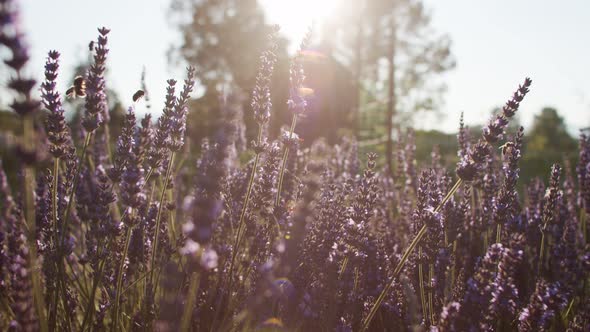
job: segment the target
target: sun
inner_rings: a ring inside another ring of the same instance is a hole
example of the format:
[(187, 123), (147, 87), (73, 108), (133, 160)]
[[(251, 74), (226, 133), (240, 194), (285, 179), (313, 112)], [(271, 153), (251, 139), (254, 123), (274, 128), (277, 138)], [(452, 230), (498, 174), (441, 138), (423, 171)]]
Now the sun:
[(299, 7), (300, 14), (306, 15), (315, 21), (322, 21), (328, 19), (332, 15), (333, 15), (340, 0), (301, 0), (299, 1), (295, 1), (297, 7)]
[(312, 23), (321, 25), (332, 18), (335, 14), (339, 5), (344, 1), (340, 0), (300, 0), (296, 1), (274, 0), (260, 0), (262, 6), (266, 11), (272, 21), (278, 24), (284, 29), (291, 32), (306, 30)]

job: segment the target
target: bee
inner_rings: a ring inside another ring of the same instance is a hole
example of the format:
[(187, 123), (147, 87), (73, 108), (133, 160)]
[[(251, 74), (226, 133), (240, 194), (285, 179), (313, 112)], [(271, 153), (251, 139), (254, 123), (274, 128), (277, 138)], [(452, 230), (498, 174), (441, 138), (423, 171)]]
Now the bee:
[(515, 147), (515, 144), (512, 142), (506, 142), (505, 144), (499, 147), (499, 148), (504, 156), (505, 155)]
[(75, 92), (76, 96), (85, 97), (86, 95), (86, 82), (83, 76), (76, 76), (74, 80), (74, 84)]
[(86, 95), (86, 83), (84, 77), (80, 76), (76, 76), (74, 80), (74, 82), (72, 86), (66, 90), (66, 96), (72, 98), (81, 97), (85, 97)]
[(144, 91), (140, 89), (141, 90), (136, 90), (138, 91), (134, 93), (132, 98), (133, 100), (133, 102), (137, 102), (140, 99), (145, 95), (145, 93)]
[(74, 86), (72, 86), (68, 88), (65, 93), (68, 98), (70, 98), (74, 97), (74, 93), (75, 89)]
[(94, 41), (90, 41), (88, 45), (88, 48), (90, 52), (94, 51)]

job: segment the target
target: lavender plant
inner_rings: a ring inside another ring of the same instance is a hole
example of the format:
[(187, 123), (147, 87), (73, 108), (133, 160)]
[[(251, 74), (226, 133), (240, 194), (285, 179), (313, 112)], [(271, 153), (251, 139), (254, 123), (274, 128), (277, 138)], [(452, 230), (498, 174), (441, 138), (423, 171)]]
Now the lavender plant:
[[(306, 93), (304, 67), (308, 36), (292, 62), (289, 107), (294, 113), (290, 129), (274, 138), (266, 128), (272, 116), (271, 79), (275, 63), (276, 29), (270, 37), (268, 48), (263, 50), (250, 104), (259, 132), (249, 151), (242, 151), (239, 140), (242, 123), (242, 97), (236, 90), (219, 97), (219, 125), (213, 136), (201, 142), (201, 155), (189, 159), (185, 147), (186, 121), (197, 72), (190, 66), (179, 93), (176, 80), (168, 79), (163, 111), (155, 122), (148, 113), (138, 122), (136, 108), (147, 99), (133, 98), (116, 141), (109, 136), (105, 73), (109, 29), (101, 28), (92, 54), (94, 62), (83, 79), (87, 86), (81, 130), (72, 130), (57, 86), (60, 52), (49, 50), (39, 96), (35, 96), (35, 81), (23, 75), (29, 55), (17, 23), (17, 8), (13, 1), (0, 0), (0, 40), (11, 75), (8, 85), (16, 99), (11, 105), (22, 121), (23, 129), (16, 152), (21, 166), (15, 175), (0, 168), (0, 329), (14, 331), (248, 331), (252, 330), (319, 331), (540, 331), (588, 331), (590, 259), (586, 221), (590, 205), (590, 141), (581, 134), (579, 159), (574, 171), (569, 161), (552, 168), (547, 189), (540, 178), (529, 184), (519, 183), (519, 163), (525, 151), (524, 130), (505, 132), (533, 82), (528, 77), (475, 141), (470, 137), (461, 117), (458, 138), (459, 148), (455, 174), (449, 173), (435, 146), (429, 163), (417, 164), (415, 136), (408, 129), (397, 144), (395, 171), (383, 168), (376, 153), (359, 156), (359, 143), (348, 137), (332, 147), (322, 140), (303, 147), (295, 132), (298, 117), (306, 110)], [(492, 145), (502, 145), (498, 154)]]

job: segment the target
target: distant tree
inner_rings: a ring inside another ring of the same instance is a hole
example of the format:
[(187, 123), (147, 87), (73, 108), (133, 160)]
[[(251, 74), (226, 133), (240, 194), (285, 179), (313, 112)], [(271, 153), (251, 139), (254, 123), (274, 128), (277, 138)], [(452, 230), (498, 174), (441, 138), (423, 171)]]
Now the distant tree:
[(529, 134), (529, 142), (527, 147), (529, 151), (539, 152), (548, 151), (568, 151), (575, 150), (577, 145), (576, 140), (569, 135), (563, 117), (560, 116), (555, 108), (545, 107), (539, 114), (535, 116), (533, 126)]
[(555, 163), (562, 163), (564, 159), (570, 159), (575, 164), (576, 153), (577, 149), (577, 143), (575, 139), (569, 135), (564, 119), (559, 114), (555, 108), (547, 107), (542, 109), (540, 113), (535, 116), (532, 128), (525, 135), (525, 147), (522, 164), (523, 174), (525, 181), (531, 178), (536, 177), (546, 178), (552, 164)]
[(221, 84), (234, 83), (241, 87), (247, 87), (255, 74), (259, 54), (266, 44), (267, 36), (271, 31), (271, 27), (264, 22), (264, 13), (256, 0), (173, 0), (171, 8), (176, 24), (182, 35), (182, 41), (180, 45), (173, 46), (169, 53), (171, 61), (183, 60), (196, 66), (199, 79), (204, 86), (215, 86)]
[[(450, 51), (450, 39), (446, 36), (437, 34), (430, 25), (430, 16), (420, 0), (361, 0), (357, 1), (341, 1), (344, 15), (335, 15), (335, 21), (325, 26), (331, 32), (323, 34), (330, 42), (337, 57), (352, 67), (355, 85), (375, 95), (385, 108), (386, 154), (387, 163), (390, 170), (393, 150), (393, 134), (394, 122), (411, 122), (420, 111), (436, 110), (442, 103), (441, 95), (446, 87), (439, 78), (439, 74), (453, 68), (455, 63)], [(357, 99), (358, 109), (362, 108), (361, 101), (363, 95), (359, 92)]]
[[(257, 0), (173, 0), (171, 6), (171, 20), (181, 34), (181, 42), (171, 46), (168, 54), (170, 63), (188, 63), (196, 67), (198, 80), (206, 95), (198, 102), (190, 107), (197, 113), (192, 116), (200, 118), (204, 123), (215, 123), (216, 112), (219, 108), (219, 93), (229, 93), (228, 89), (248, 97), (253, 87), (260, 54), (268, 45), (268, 36), (274, 28), (265, 22), (264, 12)], [(277, 60), (273, 82), (287, 82), (279, 84), (280, 89), (273, 85), (273, 99), (275, 108), (286, 109), (285, 103), (287, 93), (288, 71), (286, 40), (282, 39), (278, 41)], [(251, 123), (249, 108), (250, 98), (244, 98), (246, 123)], [(206, 132), (215, 132), (214, 128), (207, 128)]]

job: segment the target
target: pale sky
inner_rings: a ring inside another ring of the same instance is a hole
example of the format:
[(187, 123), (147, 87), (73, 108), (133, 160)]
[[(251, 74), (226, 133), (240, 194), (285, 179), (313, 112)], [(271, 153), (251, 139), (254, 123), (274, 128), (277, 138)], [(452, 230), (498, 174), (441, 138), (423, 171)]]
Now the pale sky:
[[(433, 24), (437, 31), (448, 33), (453, 41), (452, 51), (457, 61), (457, 67), (445, 76), (449, 88), (443, 110), (444, 120), (423, 124), (417, 123), (417, 127), (436, 129), (450, 132), (456, 130), (460, 112), (464, 111), (467, 124), (484, 123), (493, 107), (502, 105), (526, 75), (534, 80), (532, 90), (521, 107), (521, 120), (525, 128), (530, 126), (534, 115), (544, 106), (556, 107), (565, 118), (572, 134), (576, 134), (579, 128), (590, 126), (590, 46), (586, 35), (590, 28), (590, 1), (578, 0), (551, 1), (531, 0), (491, 0), (479, 1), (457, 0), (424, 0), (425, 4), (432, 12)], [(29, 71), (41, 80), (47, 50), (56, 49), (62, 53), (61, 89), (65, 89), (74, 65), (87, 56), (87, 43), (96, 38), (98, 26), (106, 26), (112, 30), (109, 35), (108, 84), (117, 91), (126, 106), (131, 102), (131, 95), (138, 89), (142, 66), (147, 66), (147, 85), (152, 97), (153, 110), (158, 112), (163, 103), (166, 78), (182, 79), (182, 68), (171, 68), (167, 63), (166, 52), (170, 44), (179, 37), (167, 20), (169, 0), (107, 0), (99, 1), (77, 0), (22, 0), (22, 22), (32, 48), (32, 60)], [(313, 19), (319, 20), (324, 15), (335, 15), (329, 9), (328, 3), (335, 0), (262, 0), (270, 22), (280, 24), (283, 32), (297, 43)]]

